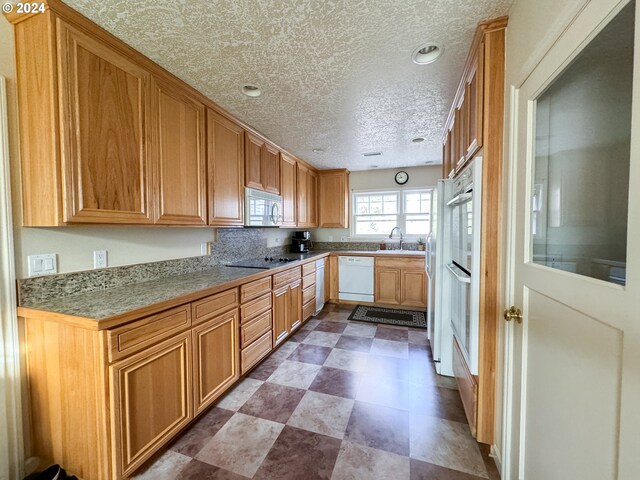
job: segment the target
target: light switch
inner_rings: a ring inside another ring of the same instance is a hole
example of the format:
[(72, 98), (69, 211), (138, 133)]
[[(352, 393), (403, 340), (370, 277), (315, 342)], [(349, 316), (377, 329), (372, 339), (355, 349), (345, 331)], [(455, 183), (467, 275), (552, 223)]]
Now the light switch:
[(57, 254), (44, 254), (40, 255), (32, 255), (28, 256), (28, 276), (39, 276), (43, 275), (54, 274), (58, 272), (57, 267)]

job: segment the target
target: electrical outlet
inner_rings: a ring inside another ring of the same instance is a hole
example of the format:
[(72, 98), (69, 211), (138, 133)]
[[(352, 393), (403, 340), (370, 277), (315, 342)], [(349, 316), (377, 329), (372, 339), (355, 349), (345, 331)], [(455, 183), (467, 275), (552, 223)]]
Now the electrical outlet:
[(57, 254), (43, 254), (39, 255), (32, 255), (28, 256), (28, 276), (39, 276), (43, 275), (54, 274), (58, 272), (57, 265)]
[(106, 268), (108, 265), (108, 258), (107, 251), (105, 250), (97, 250), (93, 252), (94, 269)]

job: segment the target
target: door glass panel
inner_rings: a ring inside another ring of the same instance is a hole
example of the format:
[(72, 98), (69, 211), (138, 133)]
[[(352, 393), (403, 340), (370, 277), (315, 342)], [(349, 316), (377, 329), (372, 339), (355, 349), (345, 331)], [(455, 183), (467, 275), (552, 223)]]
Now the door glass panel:
[(627, 229), (633, 72), (635, 0), (622, 10), (584, 49), (536, 100), (535, 119), (535, 158), (531, 205), (532, 259), (534, 263), (624, 285), (626, 276)]

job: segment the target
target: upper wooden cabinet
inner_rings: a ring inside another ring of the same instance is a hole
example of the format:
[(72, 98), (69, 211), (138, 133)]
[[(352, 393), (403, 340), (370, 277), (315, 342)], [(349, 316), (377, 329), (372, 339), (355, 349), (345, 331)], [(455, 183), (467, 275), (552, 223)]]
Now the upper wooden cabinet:
[(277, 194), (280, 193), (280, 151), (272, 145), (266, 142), (263, 138), (247, 132), (246, 136), (245, 167), (245, 183), (246, 187), (253, 188)]
[(203, 104), (185, 94), (184, 90), (169, 83), (158, 81), (154, 91), (154, 116), (157, 122), (156, 143), (158, 150), (155, 154), (156, 190), (156, 224), (203, 225), (207, 223), (206, 201), (205, 108)]
[(464, 154), (467, 160), (473, 157), (483, 144), (483, 80), (484, 52), (482, 43), (476, 55), (474, 57), (467, 75), (465, 79), (465, 98), (467, 123)]
[(297, 221), (296, 211), (297, 203), (297, 190), (296, 161), (284, 153), (281, 156), (280, 183), (281, 196), (283, 200), (282, 205), (282, 227), (297, 227)]
[(199, 93), (121, 41), (61, 2), (49, 1), (46, 12), (35, 15), (8, 14), (15, 31), (20, 134), (23, 225), (44, 227), (84, 223), (243, 226), (244, 185), (280, 195), (283, 181), (289, 209), (285, 205), (286, 227), (297, 224), (297, 206), (291, 202), (299, 190), (305, 195), (305, 225), (312, 228), (318, 224), (315, 202), (317, 183), (313, 169), (300, 190), (290, 161), (282, 170), (280, 149)]
[(238, 125), (210, 109), (207, 112), (208, 172), (209, 224), (213, 226), (242, 226), (244, 222), (244, 130)]
[(264, 187), (262, 175), (262, 151), (265, 144), (265, 140), (250, 133), (247, 133), (245, 137), (245, 185), (246, 187), (264, 190)]
[[(58, 46), (61, 118), (66, 120), (60, 121), (64, 185), (64, 222), (153, 223), (150, 205), (149, 155), (150, 73), (131, 60), (59, 19), (57, 25), (59, 42)], [(20, 106), (37, 112), (38, 106), (29, 104)], [(55, 79), (50, 78), (51, 85), (55, 84)], [(33, 52), (22, 52), (29, 55)]]
[(280, 194), (280, 151), (272, 145), (265, 143), (265, 144), (262, 150), (262, 183), (265, 191), (277, 194)]
[(318, 197), (318, 174), (314, 169), (309, 169), (307, 177), (308, 183), (308, 190), (307, 203), (309, 223), (307, 226), (311, 228), (318, 228), (318, 205), (317, 201)]
[(345, 169), (339, 169), (337, 170), (322, 170), (318, 172), (318, 205), (317, 209), (319, 216), (319, 228), (349, 228), (349, 171)]

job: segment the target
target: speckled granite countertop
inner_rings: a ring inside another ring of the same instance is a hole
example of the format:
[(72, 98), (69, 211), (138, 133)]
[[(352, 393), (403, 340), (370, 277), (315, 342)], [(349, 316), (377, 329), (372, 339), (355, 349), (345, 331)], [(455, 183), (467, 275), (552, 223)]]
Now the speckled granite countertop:
[(24, 304), (19, 307), (19, 315), (27, 317), (57, 317), (64, 316), (77, 317), (77, 323), (90, 328), (101, 329), (112, 328), (137, 318), (205, 297), (212, 294), (267, 276), (323, 256), (328, 256), (329, 252), (314, 252), (302, 256), (301, 260), (290, 263), (282, 267), (266, 270), (259, 269), (218, 266), (202, 271), (179, 275), (86, 293), (64, 296), (54, 299)]
[(401, 257), (424, 257), (425, 252), (409, 251), (331, 251), (317, 251), (299, 256), (299, 260), (277, 268), (267, 270), (221, 266), (216, 266), (205, 270), (95, 291), (70, 295), (39, 301), (26, 302), (19, 307), (19, 315), (26, 317), (65, 319), (78, 325), (99, 330), (115, 327), (135, 319), (202, 298), (215, 293), (270, 275), (324, 256), (333, 255), (353, 255), (382, 256), (395, 255)]

